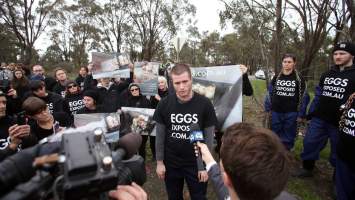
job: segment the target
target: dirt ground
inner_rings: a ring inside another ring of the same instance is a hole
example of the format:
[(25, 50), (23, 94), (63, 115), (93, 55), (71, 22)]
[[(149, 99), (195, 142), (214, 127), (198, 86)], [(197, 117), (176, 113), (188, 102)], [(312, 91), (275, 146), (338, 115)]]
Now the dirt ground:
[[(290, 177), (286, 190), (298, 197), (298, 199), (311, 200), (329, 200), (333, 199), (332, 176), (332, 169), (326, 160), (320, 160), (317, 164), (314, 178), (300, 179)], [(155, 172), (156, 162), (152, 161), (150, 149), (147, 148), (147, 159), (146, 163), (147, 173), (147, 181), (143, 186), (149, 195), (150, 200), (168, 199), (167, 198), (164, 182), (158, 179)], [(252, 123), (258, 126), (263, 126), (264, 116), (260, 102), (262, 100), (256, 100), (251, 97), (244, 97), (243, 114), (244, 112), (243, 120), (246, 122)], [(299, 157), (299, 149), (292, 152), (293, 162), (293, 170), (300, 166), (301, 164)], [(209, 184), (207, 198), (213, 200), (217, 198), (213, 190), (212, 185)], [(185, 200), (190, 199), (189, 196), (188, 191), (185, 184), (184, 194)], [(300, 137), (297, 143), (301, 143), (302, 138)]]

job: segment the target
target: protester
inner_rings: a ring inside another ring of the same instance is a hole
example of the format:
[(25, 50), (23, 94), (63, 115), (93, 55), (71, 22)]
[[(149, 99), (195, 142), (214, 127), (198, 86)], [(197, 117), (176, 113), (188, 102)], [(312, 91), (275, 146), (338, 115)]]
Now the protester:
[(32, 68), (32, 73), (31, 80), (39, 80), (39, 79), (35, 77), (40, 77), (44, 82), (47, 90), (52, 91), (53, 88), (56, 83), (56, 80), (53, 78), (49, 76), (46, 76), (44, 75), (45, 71), (41, 65), (34, 65)]
[(339, 140), (337, 146), (336, 174), (336, 179), (337, 200), (352, 200), (355, 196), (355, 158), (352, 152), (355, 152), (355, 93), (353, 93), (345, 104), (343, 109), (341, 118), (340, 123)]
[(355, 67), (353, 61), (355, 53), (355, 46), (353, 43), (345, 42), (334, 45), (333, 54), (333, 60), (335, 65), (328, 71), (322, 74), (318, 86), (317, 86), (314, 99), (309, 110), (309, 114), (312, 118), (305, 137), (303, 141), (303, 151), (301, 155), (303, 162), (303, 168), (297, 171), (294, 175), (300, 177), (308, 177), (313, 176), (312, 172), (315, 165), (315, 161), (319, 159), (319, 153), (325, 146), (329, 137), (331, 143), (330, 162), (333, 167), (335, 167), (336, 161), (336, 145), (339, 133), (338, 128), (341, 113), (339, 110), (340, 106), (344, 103), (355, 90)]
[[(248, 96), (252, 96), (253, 94), (253, 90), (252, 86), (248, 77), (248, 69), (245, 65), (241, 64), (239, 66), (238, 64), (240, 71), (241, 69), (242, 75), (243, 84), (242, 87), (242, 94)], [(217, 144), (215, 148), (215, 152), (218, 153), (220, 152), (221, 143), (221, 139), (223, 135), (223, 131), (219, 130), (218, 129), (215, 133), (215, 136)]]
[(227, 128), (222, 140), (220, 167), (216, 162), (205, 144), (198, 142), (197, 145), (201, 151), (202, 158), (206, 165), (207, 170), (215, 191), (219, 200), (229, 199), (234, 200), (240, 199), (257, 200), (263, 199), (264, 200), (297, 200), (289, 194), (282, 191), (286, 186), (290, 170), (290, 163), (287, 151), (274, 133), (269, 130), (262, 128), (257, 128), (250, 124), (244, 123), (237, 123)]
[(294, 146), (295, 139), (297, 135), (297, 123), (305, 120), (307, 107), (310, 98), (306, 90), (306, 82), (296, 69), (296, 57), (291, 54), (285, 54), (282, 58), (282, 69), (278, 76), (274, 76), (268, 88), (269, 95), (265, 99), (265, 111), (271, 114), (271, 129), (278, 135), (285, 146), (290, 151)]
[(183, 192), (184, 180), (186, 181), (190, 192), (191, 199), (206, 199), (206, 193), (208, 176), (206, 171), (198, 171), (195, 157), (193, 147), (189, 140), (190, 130), (192, 124), (197, 124), (203, 132), (204, 138), (209, 147), (212, 148), (213, 134), (216, 123), (216, 115), (212, 104), (209, 99), (192, 91), (192, 78), (189, 66), (185, 64), (176, 64), (171, 71), (172, 82), (175, 90), (175, 94), (169, 96), (160, 101), (155, 111), (153, 119), (157, 122), (156, 127), (156, 151), (157, 167), (156, 171), (159, 178), (166, 181), (165, 183), (169, 199), (183, 199)]
[(82, 66), (79, 71), (79, 73), (76, 79), (75, 78), (75, 82), (81, 87), (79, 88), (84, 88), (84, 81), (89, 72), (89, 71), (88, 67), (84, 66)]
[(168, 86), (166, 78), (162, 76), (159, 76), (158, 79), (158, 94), (155, 94), (157, 95), (151, 97), (150, 100), (151, 104), (153, 108), (156, 108), (160, 100), (168, 95)]
[[(150, 103), (146, 97), (141, 94), (139, 85), (135, 83), (131, 83), (128, 88), (129, 92), (127, 103), (125, 106), (127, 107), (146, 108), (151, 108), (151, 107)], [(145, 160), (146, 152), (146, 143), (148, 139), (149, 136), (147, 135), (142, 135), (142, 143), (139, 150), (139, 155), (141, 155)], [(152, 152), (153, 154), (153, 149)]]
[(72, 81), (67, 81), (66, 86), (66, 95), (65, 99), (64, 99), (69, 108), (70, 112), (69, 114), (71, 115), (75, 115), (77, 111), (84, 107), (83, 96), (79, 86), (76, 82)]
[(7, 157), (16, 153), (18, 150), (34, 145), (33, 141), (30, 134), (30, 126), (26, 124), (17, 124), (17, 121), (11, 116), (6, 114), (7, 98), (5, 94), (0, 90), (0, 162)]
[(62, 130), (66, 127), (70, 125), (68, 120), (70, 120), (66, 114), (67, 113), (55, 113), (55, 116), (50, 113), (47, 104), (41, 99), (37, 97), (28, 97), (23, 103), (22, 107), (26, 114), (31, 119), (33, 119), (29, 122), (32, 131), (38, 142), (44, 138), (52, 135), (57, 133)]
[(99, 96), (96, 90), (85, 90), (83, 94), (83, 100), (85, 107), (84, 107), (77, 111), (77, 114), (82, 114), (99, 113), (104, 113), (105, 111), (104, 107), (102, 105), (98, 105), (97, 103)]
[(53, 92), (58, 94), (62, 96), (64, 99), (65, 95), (65, 91), (66, 89), (65, 85), (68, 80), (67, 75), (65, 70), (61, 68), (56, 68), (54, 71), (54, 75), (57, 81), (56, 85), (53, 88)]
[(65, 112), (66, 113), (70, 113), (68, 106), (65, 103), (63, 97), (55, 93), (48, 91), (46, 91), (46, 89), (45, 85), (43, 81), (31, 81), (30, 84), (30, 88), (32, 92), (32, 95), (41, 99), (47, 104), (49, 111), (52, 114)]
[(22, 101), (25, 96), (30, 90), (29, 86), (29, 82), (26, 76), (25, 77), (25, 73), (22, 69), (18, 68), (14, 70), (14, 76), (11, 82), (11, 87), (17, 91), (17, 95)]
[(121, 106), (120, 95), (117, 90), (115, 83), (110, 79), (112, 78), (101, 78), (100, 80), (99, 78), (99, 82), (97, 85), (97, 91), (99, 96), (98, 99), (98, 104), (102, 105), (104, 108), (106, 112), (117, 112), (120, 108)]

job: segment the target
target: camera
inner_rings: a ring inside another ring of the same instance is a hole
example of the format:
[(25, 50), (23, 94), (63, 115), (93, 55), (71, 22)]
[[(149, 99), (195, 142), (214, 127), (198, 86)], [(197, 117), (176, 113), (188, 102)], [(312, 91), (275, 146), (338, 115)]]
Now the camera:
[[(115, 149), (111, 149), (109, 145), (105, 142), (104, 132), (101, 128), (97, 128), (89, 132), (78, 132), (70, 134), (63, 134), (61, 142), (50, 143), (37, 147), (37, 150), (25, 150), (18, 153), (0, 163), (0, 179), (0, 183), (3, 187), (1, 192), (9, 192), (1, 198), (4, 199), (50, 199), (54, 197), (56, 199), (108, 199), (106, 192), (114, 188), (118, 185), (129, 184), (134, 181), (138, 184), (143, 185), (146, 180), (146, 175), (143, 157), (136, 155), (141, 142), (141, 135), (134, 133), (129, 133), (122, 137), (118, 142)], [(32, 156), (33, 152), (42, 152), (46, 152), (44, 156), (31, 160), (33, 163), (26, 162), (23, 166), (27, 165), (34, 166), (33, 172), (27, 171), (23, 172), (28, 169), (21, 169), (17, 172), (13, 172), (15, 166), (19, 166), (31, 157), (35, 157), (38, 155)], [(30, 174), (35, 172), (36, 176), (31, 176), (29, 180), (25, 178), (18, 178), (20, 174)], [(13, 170), (10, 175), (5, 175), (9, 170)], [(8, 188), (8, 191), (2, 191)], [(32, 153), (28, 156), (29, 151)]]

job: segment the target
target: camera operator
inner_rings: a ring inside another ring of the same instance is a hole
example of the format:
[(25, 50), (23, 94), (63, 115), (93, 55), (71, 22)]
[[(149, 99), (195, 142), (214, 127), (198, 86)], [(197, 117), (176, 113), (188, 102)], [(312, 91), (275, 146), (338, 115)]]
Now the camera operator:
[(25, 124), (26, 125), (18, 125), (11, 116), (6, 114), (6, 110), (7, 100), (6, 96), (0, 89), (0, 162), (7, 157), (11, 155), (16, 153), (20, 148), (24, 148), (33, 145), (30, 134), (30, 126)]
[(290, 165), (287, 151), (275, 134), (269, 130), (262, 128), (256, 128), (249, 124), (245, 123), (238, 123), (227, 128), (222, 140), (220, 165), (218, 165), (205, 144), (198, 142), (197, 144), (201, 152), (203, 161), (205, 162), (209, 177), (220, 200), (228, 199), (235, 200), (240, 199), (257, 200), (261, 199), (266, 200), (295, 200), (295, 198), (289, 194), (282, 191), (286, 185), (289, 174), (289, 169)]

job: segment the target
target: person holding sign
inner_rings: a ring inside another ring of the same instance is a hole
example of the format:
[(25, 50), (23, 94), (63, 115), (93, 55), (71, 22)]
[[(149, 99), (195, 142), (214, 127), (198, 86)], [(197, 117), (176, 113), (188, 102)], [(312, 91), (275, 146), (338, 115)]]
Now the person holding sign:
[(209, 148), (212, 149), (213, 134), (217, 121), (215, 111), (213, 106), (209, 99), (192, 91), (192, 78), (191, 71), (188, 65), (184, 64), (176, 64), (171, 71), (172, 84), (175, 90), (175, 93), (166, 97), (159, 102), (154, 114), (153, 118), (156, 122), (156, 151), (157, 167), (156, 171), (159, 178), (166, 181), (165, 182), (169, 200), (178, 199), (183, 199), (183, 191), (184, 181), (186, 181), (190, 192), (191, 199), (195, 200), (206, 199), (206, 193), (208, 176), (206, 170), (198, 171), (193, 145), (190, 141), (191, 125), (197, 123), (203, 133), (204, 139)]
[(291, 54), (285, 54), (282, 59), (282, 68), (280, 73), (273, 78), (268, 88), (269, 95), (265, 100), (265, 111), (271, 113), (271, 128), (279, 137), (285, 146), (289, 151), (293, 148), (297, 132), (297, 123), (305, 119), (307, 106), (309, 102), (309, 96), (306, 90), (306, 83), (302, 76), (296, 71), (296, 57)]

